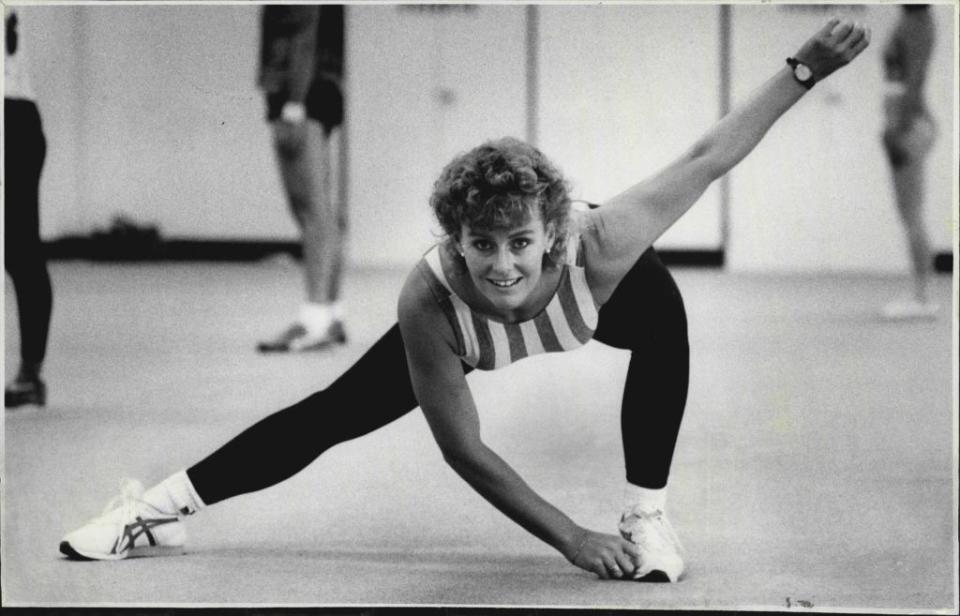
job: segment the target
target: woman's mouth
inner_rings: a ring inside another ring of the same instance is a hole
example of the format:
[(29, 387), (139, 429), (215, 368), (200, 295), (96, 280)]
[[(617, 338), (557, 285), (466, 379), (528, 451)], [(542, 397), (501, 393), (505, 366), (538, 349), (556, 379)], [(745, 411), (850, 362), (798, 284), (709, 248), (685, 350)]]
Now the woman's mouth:
[(487, 281), (499, 288), (509, 288), (514, 286), (519, 283), (522, 277), (516, 277), (518, 278), (506, 279), (492, 279), (488, 278)]

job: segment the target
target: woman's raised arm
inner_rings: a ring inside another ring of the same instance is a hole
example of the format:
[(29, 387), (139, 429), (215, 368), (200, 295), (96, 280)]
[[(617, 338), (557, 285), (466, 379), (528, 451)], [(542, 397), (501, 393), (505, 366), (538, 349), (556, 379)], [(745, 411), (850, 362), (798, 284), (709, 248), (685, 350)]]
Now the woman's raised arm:
[[(587, 267), (591, 286), (602, 301), (606, 290), (612, 291), (640, 255), (693, 205), (713, 181), (725, 174), (753, 150), (776, 120), (798, 101), (812, 84), (823, 79), (852, 60), (869, 44), (870, 31), (860, 24), (834, 18), (809, 39), (792, 58), (802, 65), (795, 75), (794, 68), (786, 64), (745, 102), (720, 120), (685, 153), (654, 176), (626, 190), (592, 213), (590, 231), (584, 235), (587, 252)], [(813, 81), (805, 84), (804, 66), (811, 72)]]

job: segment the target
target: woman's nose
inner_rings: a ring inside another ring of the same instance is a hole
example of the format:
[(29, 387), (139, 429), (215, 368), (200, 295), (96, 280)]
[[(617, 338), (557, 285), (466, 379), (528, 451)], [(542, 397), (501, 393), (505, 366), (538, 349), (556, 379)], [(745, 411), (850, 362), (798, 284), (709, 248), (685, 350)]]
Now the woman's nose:
[(495, 272), (507, 274), (512, 272), (514, 263), (513, 255), (508, 249), (498, 250), (494, 264), (494, 270)]

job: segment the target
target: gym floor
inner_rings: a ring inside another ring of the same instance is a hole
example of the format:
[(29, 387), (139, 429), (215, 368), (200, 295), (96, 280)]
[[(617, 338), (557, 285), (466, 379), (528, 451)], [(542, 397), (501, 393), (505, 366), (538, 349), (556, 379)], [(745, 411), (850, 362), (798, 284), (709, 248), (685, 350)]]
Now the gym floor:
[[(601, 581), (575, 567), (487, 504), (445, 465), (419, 410), (364, 438), (337, 446), (291, 480), (267, 490), (225, 501), (187, 520), (191, 540), (182, 554), (108, 562), (69, 562), (56, 550), (61, 537), (99, 513), (125, 476), (140, 478), (147, 486), (196, 461), (256, 420), (330, 383), (392, 324), (403, 271), (350, 270), (345, 283), (349, 344), (329, 352), (287, 356), (258, 356), (254, 342), (279, 331), (301, 300), (300, 270), (282, 259), (255, 264), (112, 264), (53, 262), (55, 305), (47, 364), (48, 407), (7, 410), (4, 423), (2, 601), (5, 606), (145, 606), (224, 605), (373, 606), (521, 606), (674, 609), (805, 609), (924, 612), (957, 610), (957, 454), (951, 278), (940, 274), (932, 290), (943, 308), (936, 321), (887, 323), (875, 317), (877, 307), (909, 287), (905, 278), (861, 275), (746, 275), (706, 269), (673, 269), (687, 303), (692, 351), (692, 387), (671, 477), (669, 514), (689, 554), (689, 574), (677, 585)], [(583, 525), (615, 533), (623, 483), (618, 406), (627, 355), (593, 342), (573, 353), (530, 358), (503, 371), (471, 374), (485, 438), (537, 491)], [(6, 282), (4, 372), (9, 380), (16, 368), (19, 342), (12, 287)]]

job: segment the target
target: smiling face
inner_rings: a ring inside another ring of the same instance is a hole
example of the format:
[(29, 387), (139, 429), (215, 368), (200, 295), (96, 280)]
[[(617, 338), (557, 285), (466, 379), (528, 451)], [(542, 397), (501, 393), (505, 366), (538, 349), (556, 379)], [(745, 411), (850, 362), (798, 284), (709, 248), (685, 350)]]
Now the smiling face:
[(537, 209), (533, 208), (523, 224), (489, 229), (474, 229), (465, 224), (462, 225), (459, 243), (471, 280), (476, 288), (504, 317), (509, 318), (517, 311), (522, 309), (541, 281), (544, 254), (549, 251), (555, 240), (553, 231), (545, 226)]

